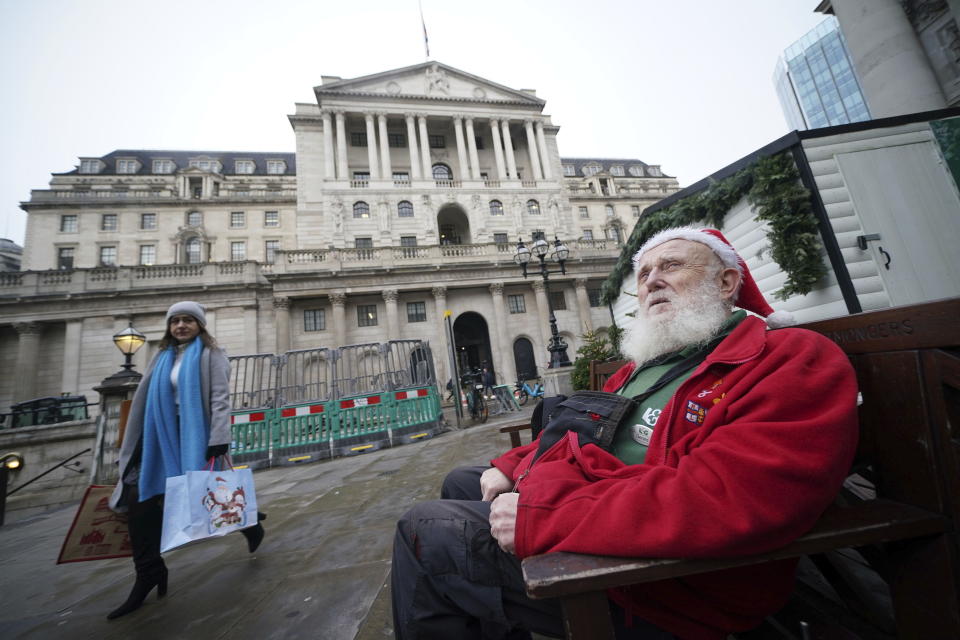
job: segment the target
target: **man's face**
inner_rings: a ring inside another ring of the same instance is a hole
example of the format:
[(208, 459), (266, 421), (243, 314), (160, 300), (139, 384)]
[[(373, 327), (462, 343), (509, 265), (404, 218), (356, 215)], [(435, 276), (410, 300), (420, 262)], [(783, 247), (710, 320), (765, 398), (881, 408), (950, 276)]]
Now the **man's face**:
[(648, 251), (643, 255), (637, 270), (637, 295), (641, 314), (654, 318), (676, 315), (677, 310), (676, 306), (687, 293), (697, 287), (708, 277), (715, 277), (718, 260), (707, 246), (698, 242), (676, 239), (664, 243)]

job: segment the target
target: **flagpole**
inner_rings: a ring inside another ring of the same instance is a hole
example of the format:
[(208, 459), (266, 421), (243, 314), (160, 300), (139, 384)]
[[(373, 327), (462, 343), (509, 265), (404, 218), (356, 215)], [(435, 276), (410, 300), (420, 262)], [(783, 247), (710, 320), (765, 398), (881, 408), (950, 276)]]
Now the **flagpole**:
[(429, 45), (427, 31), (424, 18), (422, 4), (422, 0), (418, 0), (420, 14), (424, 40), (425, 54), (426, 59), (429, 60), (430, 58)]

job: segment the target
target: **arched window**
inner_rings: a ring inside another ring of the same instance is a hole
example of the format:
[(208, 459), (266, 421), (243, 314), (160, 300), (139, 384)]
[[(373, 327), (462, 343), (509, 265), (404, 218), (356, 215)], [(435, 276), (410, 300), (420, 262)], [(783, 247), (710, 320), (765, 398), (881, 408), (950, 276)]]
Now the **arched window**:
[(498, 200), (490, 200), (490, 214), (494, 216), (500, 216), (504, 215), (504, 211), (502, 202)]
[(437, 180), (452, 180), (452, 170), (445, 164), (439, 163), (432, 166), (433, 179)]
[(187, 264), (197, 264), (201, 262), (202, 258), (202, 242), (200, 238), (195, 236), (191, 238), (186, 242), (185, 249), (185, 256)]
[(369, 205), (365, 202), (359, 201), (353, 204), (353, 218), (370, 218), (370, 212)]
[(408, 201), (400, 201), (398, 204), (398, 217), (414, 217), (414, 208), (412, 202)]
[(537, 200), (532, 199), (527, 201), (527, 210), (528, 214), (533, 215), (540, 215), (541, 211), (540, 206)]
[(202, 223), (202, 214), (198, 211), (191, 211), (187, 213), (186, 222), (187, 226), (200, 226)]

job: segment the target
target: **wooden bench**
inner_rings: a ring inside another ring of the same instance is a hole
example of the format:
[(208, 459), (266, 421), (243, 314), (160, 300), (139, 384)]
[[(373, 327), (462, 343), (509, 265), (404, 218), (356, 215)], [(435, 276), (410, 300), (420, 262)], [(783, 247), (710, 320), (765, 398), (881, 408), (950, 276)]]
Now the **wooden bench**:
[[(865, 501), (846, 492), (823, 514), (812, 530), (784, 548), (758, 555), (718, 559), (620, 558), (563, 553), (545, 554), (524, 559), (522, 566), (529, 596), (561, 599), (567, 638), (613, 639), (606, 589), (848, 548), (859, 548), (889, 586), (898, 638), (960, 638), (960, 549), (956, 527), (960, 515), (960, 298), (938, 302), (877, 311), (803, 325), (834, 340), (850, 356), (864, 401), (860, 409), (860, 443), (854, 469), (869, 479), (876, 494)], [(603, 377), (603, 364), (598, 369), (594, 383)], [(519, 426), (510, 433), (519, 439)]]

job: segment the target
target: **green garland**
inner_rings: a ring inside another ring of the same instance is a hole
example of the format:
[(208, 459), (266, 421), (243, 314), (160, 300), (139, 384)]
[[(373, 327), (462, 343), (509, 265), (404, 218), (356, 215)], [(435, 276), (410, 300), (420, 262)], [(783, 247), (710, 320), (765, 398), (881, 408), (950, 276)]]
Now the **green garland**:
[(641, 218), (632, 231), (617, 262), (602, 288), (602, 301), (612, 304), (619, 295), (622, 282), (632, 273), (632, 257), (644, 242), (660, 231), (674, 227), (705, 223), (711, 227), (720, 228), (728, 211), (745, 195), (754, 208), (757, 219), (769, 223), (768, 237), (773, 258), (787, 274), (787, 282), (775, 295), (783, 301), (792, 295), (809, 293), (815, 283), (828, 272), (823, 263), (817, 221), (812, 211), (809, 192), (800, 181), (800, 176), (792, 157), (786, 151), (776, 155), (764, 157), (725, 179), (713, 182), (705, 189)]

